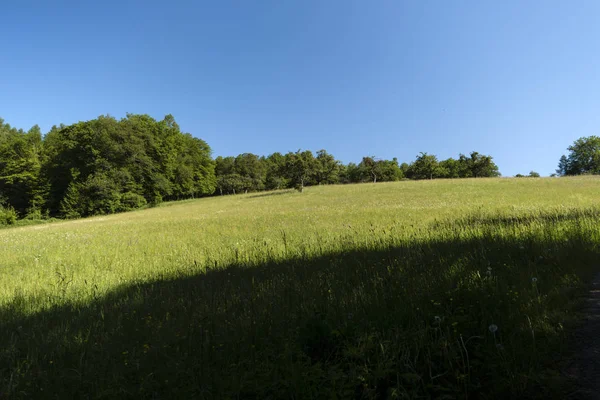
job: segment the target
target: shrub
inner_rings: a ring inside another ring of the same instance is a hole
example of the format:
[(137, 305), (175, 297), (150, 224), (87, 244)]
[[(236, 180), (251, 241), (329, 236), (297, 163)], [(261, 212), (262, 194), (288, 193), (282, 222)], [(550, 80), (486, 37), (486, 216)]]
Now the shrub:
[(163, 198), (159, 193), (155, 193), (154, 197), (152, 199), (150, 204), (153, 206), (156, 206), (162, 203), (163, 202)]
[(27, 212), (26, 217), (25, 215), (24, 219), (29, 220), (41, 220), (46, 219), (40, 208), (33, 208), (33, 207), (27, 210)]
[(15, 210), (11, 207), (6, 207), (0, 206), (0, 225), (12, 225), (16, 223), (17, 219), (17, 214)]
[(143, 207), (147, 205), (146, 199), (142, 196), (136, 193), (131, 192), (127, 192), (122, 195), (120, 201), (121, 206), (120, 209), (122, 211), (128, 211), (136, 209)]

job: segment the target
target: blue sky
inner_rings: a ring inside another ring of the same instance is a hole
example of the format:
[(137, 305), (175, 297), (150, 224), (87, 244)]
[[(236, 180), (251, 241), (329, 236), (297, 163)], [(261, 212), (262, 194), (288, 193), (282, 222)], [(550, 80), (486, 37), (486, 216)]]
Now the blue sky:
[(90, 119), (104, 113), (123, 118), (126, 112), (150, 114), (158, 119), (171, 112), (182, 129), (208, 141), (215, 155), (236, 155), (245, 151), (260, 154), (324, 148), (344, 162), (359, 161), (365, 154), (411, 162), (420, 151), (436, 154), (441, 159), (475, 150), (493, 156), (504, 176), (536, 170), (545, 176), (553, 172), (560, 156), (576, 138), (600, 133), (600, 1), (568, 1), (319, 0), (203, 1), (39, 1), (23, 1), (3, 3), (0, 30), (0, 116), (12, 125), (26, 129), (38, 123), (45, 133), (52, 125)]

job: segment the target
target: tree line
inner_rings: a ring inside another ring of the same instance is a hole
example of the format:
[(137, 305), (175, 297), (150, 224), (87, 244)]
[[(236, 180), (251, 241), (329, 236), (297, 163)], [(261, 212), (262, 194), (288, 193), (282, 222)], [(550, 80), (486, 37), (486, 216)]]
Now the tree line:
[[(212, 158), (211, 147), (204, 141), (182, 131), (171, 114), (158, 121), (148, 115), (128, 114), (122, 119), (106, 116), (69, 125), (54, 126), (44, 136), (38, 126), (25, 130), (14, 128), (0, 119), (0, 224), (20, 218), (40, 219), (46, 217), (73, 218), (131, 210), (170, 200), (268, 190), (295, 188), (302, 192), (304, 187), (313, 185), (429, 179), (492, 177), (501, 176), (491, 156), (473, 152), (442, 160), (432, 154), (420, 153), (409, 163), (366, 156), (359, 162), (345, 164), (323, 149), (314, 153), (308, 150), (284, 153), (277, 152), (267, 156), (245, 153), (235, 156)], [(569, 149), (569, 153), (561, 157), (557, 175), (600, 174), (600, 137), (579, 138)], [(533, 172), (528, 176), (540, 176)]]
[(69, 125), (53, 126), (45, 136), (37, 125), (26, 131), (12, 127), (0, 118), (0, 224), (13, 222), (18, 218), (40, 219), (46, 217), (73, 218), (131, 210), (164, 201), (216, 194), (231, 194), (253, 191), (294, 188), (302, 191), (305, 186), (329, 184), (396, 181), (406, 179), (426, 179), (500, 176), (492, 157), (475, 152), (440, 161), (433, 155), (421, 152), (413, 162), (399, 164), (397, 159), (385, 160), (366, 155), (359, 163), (344, 164), (325, 150), (319, 150), (315, 154), (309, 150), (260, 156), (248, 152), (234, 157), (219, 157), (212, 159), (210, 146), (204, 141), (182, 131), (170, 114), (159, 121), (147, 115), (128, 114), (122, 119), (106, 116)]
[[(158, 121), (148, 115), (128, 114), (122, 119), (106, 116), (69, 125), (54, 126), (44, 136), (37, 125), (26, 131), (12, 127), (0, 118), (0, 224), (12, 223), (18, 218), (40, 219), (46, 217), (72, 218), (126, 211), (170, 200), (255, 191), (294, 188), (302, 191), (304, 187), (312, 185), (450, 178), (493, 177), (501, 175), (491, 156), (473, 152), (442, 160), (431, 154), (421, 153), (410, 163), (365, 156), (360, 162), (344, 164), (325, 150), (276, 153), (266, 156), (244, 153), (237, 156), (212, 158), (211, 149), (205, 141), (182, 131), (171, 114)], [(577, 139), (559, 161), (557, 175), (600, 174), (600, 137), (591, 136)], [(531, 171), (529, 177), (539, 177), (538, 173)]]
[(354, 163), (344, 164), (325, 150), (319, 150), (315, 154), (308, 150), (284, 154), (277, 152), (265, 157), (250, 153), (244, 153), (237, 156), (224, 157), (220, 156), (215, 159), (215, 170), (218, 194), (233, 194), (243, 192), (292, 188), (302, 191), (304, 187), (311, 185), (398, 181), (405, 179), (424, 179), (486, 177), (500, 176), (497, 165), (493, 161), (492, 157), (473, 152), (468, 156), (461, 154), (457, 159), (451, 158), (439, 161), (435, 155), (420, 153), (413, 162), (399, 164), (397, 157), (391, 160), (379, 159), (366, 155), (358, 164)]

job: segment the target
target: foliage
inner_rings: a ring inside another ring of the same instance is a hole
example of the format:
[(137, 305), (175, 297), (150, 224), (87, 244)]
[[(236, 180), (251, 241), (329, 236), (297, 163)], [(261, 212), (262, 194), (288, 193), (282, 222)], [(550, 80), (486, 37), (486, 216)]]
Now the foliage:
[(518, 174), (515, 175), (515, 178), (522, 178), (526, 177), (535, 178), (539, 178), (540, 176), (540, 174), (538, 172), (534, 171), (530, 171), (530, 172), (528, 175)]
[(43, 186), (40, 180), (42, 138), (40, 128), (36, 125), (27, 132), (13, 128), (0, 119), (0, 196), (4, 201), (16, 210), (18, 214), (24, 215), (29, 208), (40, 206), (43, 200)]
[(421, 152), (414, 162), (410, 166), (406, 176), (412, 179), (431, 179), (441, 177), (443, 173), (442, 169), (441, 169), (436, 156)]
[(265, 188), (269, 190), (289, 188), (289, 180), (286, 176), (286, 163), (287, 165), (286, 157), (280, 153), (276, 152), (262, 159), (266, 166)]
[(562, 176), (571, 175), (594, 174), (600, 174), (600, 137), (596, 136), (578, 138), (572, 145), (568, 147), (569, 154), (561, 156), (556, 173)]
[(317, 163), (312, 152), (308, 150), (304, 151), (299, 150), (294, 153), (288, 153), (286, 156), (286, 165), (285, 173), (291, 185), (300, 192), (302, 192), (306, 183), (308, 183), (310, 179), (314, 177), (316, 167)]
[(70, 125), (53, 126), (43, 138), (37, 125), (27, 132), (12, 127), (0, 120), (0, 200), (14, 208), (21, 219), (32, 213), (69, 218), (114, 213), (169, 201), (213, 194), (235, 194), (277, 189), (295, 188), (302, 191), (305, 186), (346, 183), (399, 181), (405, 179), (461, 178), (466, 177), (498, 176), (497, 169), (491, 157), (472, 152), (470, 158), (461, 155), (458, 160), (450, 158), (439, 163), (434, 155), (421, 153), (412, 164), (366, 156), (358, 163), (343, 164), (323, 148), (314, 154), (309, 150), (260, 156), (250, 153), (211, 159), (211, 150), (206, 142), (182, 132), (172, 116), (168, 115), (159, 122), (148, 115), (129, 114), (120, 120), (109, 116), (104, 116)]
[(305, 186), (343, 183), (388, 182), (410, 179), (458, 178), (499, 176), (498, 169), (491, 157), (472, 152), (469, 157), (461, 154), (458, 159), (449, 158), (438, 163), (436, 155), (421, 153), (412, 164), (401, 163), (395, 158), (388, 160), (366, 155), (359, 163), (343, 164), (323, 148), (314, 154), (310, 150), (282, 153), (277, 152), (265, 157), (249, 153), (211, 159), (211, 150), (206, 142), (182, 132), (172, 116), (168, 115), (159, 122), (148, 115), (127, 114), (121, 121), (107, 115), (70, 125), (53, 126), (43, 139), (37, 125), (27, 132), (10, 127), (0, 119), (0, 200), (14, 208), (21, 219), (33, 211), (45, 215), (70, 218), (120, 212), (168, 201), (213, 194), (235, 194), (269, 190), (295, 188), (302, 191)]
[(452, 158), (447, 159), (439, 162), (439, 169), (441, 177), (445, 178), (449, 178), (451, 179), (464, 177), (464, 171), (465, 169), (460, 161)]
[(319, 185), (324, 184), (335, 184), (340, 182), (340, 174), (342, 166), (340, 162), (335, 159), (333, 155), (329, 154), (326, 150), (323, 149), (318, 151), (315, 159), (313, 176), (315, 183)]
[(497, 165), (493, 161), (492, 156), (483, 155), (475, 151), (470, 153), (469, 157), (461, 154), (458, 161), (461, 166), (460, 168), (461, 172), (461, 177), (473, 177), (477, 178), (484, 177), (496, 177), (500, 175)]
[[(43, 177), (49, 182), (49, 194), (47, 206), (51, 214), (67, 216), (85, 216), (97, 214), (107, 214), (130, 209), (135, 204), (154, 203), (161, 199), (178, 199), (213, 193), (215, 185), (214, 165), (210, 155), (210, 149), (205, 142), (180, 131), (172, 116), (168, 115), (160, 122), (146, 115), (128, 114), (126, 118), (119, 121), (112, 117), (102, 116), (94, 120), (52, 129), (44, 140), (45, 162), (43, 166)], [(132, 195), (143, 197), (145, 201), (137, 200), (132, 202)], [(125, 194), (125, 204), (121, 204), (121, 198)]]
[(17, 214), (15, 210), (11, 207), (10, 206), (6, 207), (0, 205), (0, 225), (13, 225), (16, 223), (17, 219)]
[(395, 158), (392, 160), (381, 160), (374, 157), (363, 157), (362, 162), (357, 166), (360, 182), (366, 182), (371, 181), (374, 183), (379, 182), (398, 181), (404, 176), (398, 164), (398, 160)]

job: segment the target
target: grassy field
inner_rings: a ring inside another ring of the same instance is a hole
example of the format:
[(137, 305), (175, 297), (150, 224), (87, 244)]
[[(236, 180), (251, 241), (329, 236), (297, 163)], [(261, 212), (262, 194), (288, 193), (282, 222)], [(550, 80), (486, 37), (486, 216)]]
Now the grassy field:
[(562, 356), (569, 353), (568, 337), (578, 320), (578, 296), (598, 267), (600, 235), (600, 178), (589, 177), (550, 179), (481, 179), (404, 182), (306, 188), (305, 192), (274, 192), (209, 198), (168, 204), (156, 208), (124, 214), (0, 230), (0, 398), (87, 398), (325, 399), (425, 398), (501, 398), (508, 395), (546, 398), (560, 393), (570, 385), (556, 371)]

